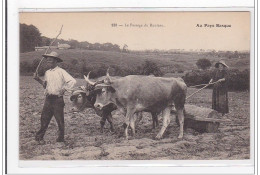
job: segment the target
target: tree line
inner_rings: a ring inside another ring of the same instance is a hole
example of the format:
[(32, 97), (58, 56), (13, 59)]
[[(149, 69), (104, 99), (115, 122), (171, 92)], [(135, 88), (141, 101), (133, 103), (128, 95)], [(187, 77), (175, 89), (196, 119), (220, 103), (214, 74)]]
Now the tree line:
[[(43, 36), (42, 35), (37, 27), (33, 26), (35, 25), (20, 24), (20, 51), (21, 53), (33, 51), (35, 50), (35, 47), (48, 46), (49, 46), (51, 42), (54, 39)], [(58, 43), (63, 44), (68, 44), (72, 47), (70, 48), (75, 48), (91, 50), (92, 50), (115, 51), (120, 52), (120, 46), (116, 44), (113, 44), (108, 42), (103, 44), (99, 43), (93, 43), (93, 44), (86, 41), (80, 42), (76, 40), (72, 39), (66, 40), (62, 39), (58, 39), (53, 43), (53, 47), (58, 45)]]

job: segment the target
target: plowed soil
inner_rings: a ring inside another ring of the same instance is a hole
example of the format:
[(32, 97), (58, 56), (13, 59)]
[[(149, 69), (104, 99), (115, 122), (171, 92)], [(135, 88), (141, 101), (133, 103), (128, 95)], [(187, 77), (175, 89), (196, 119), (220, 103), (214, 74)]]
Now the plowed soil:
[[(250, 159), (250, 109), (249, 92), (229, 92), (229, 101), (230, 113), (224, 116), (223, 119), (228, 119), (232, 122), (221, 123), (218, 133), (201, 133), (189, 128), (185, 131), (183, 139), (177, 139), (179, 132), (179, 128), (175, 121), (175, 116), (171, 115), (171, 122), (164, 135), (163, 139), (159, 140), (154, 139), (161, 127), (162, 123), (162, 118), (159, 114), (159, 127), (152, 129), (152, 118), (149, 113), (145, 113), (143, 118), (137, 127), (137, 132), (135, 137), (125, 141), (122, 126), (124, 117), (118, 111), (114, 111), (113, 115), (116, 131), (113, 133), (109, 131), (109, 124), (106, 122), (104, 133), (100, 133), (100, 117), (96, 115), (93, 109), (87, 109), (80, 113), (70, 113), (71, 105), (68, 94), (64, 95), (65, 105), (65, 143), (56, 143), (58, 129), (54, 116), (52, 119), (48, 129), (44, 138), (47, 144), (43, 145), (39, 145), (34, 139), (36, 133), (40, 126), (40, 116), (44, 101), (43, 88), (35, 81), (30, 77), (22, 76), (20, 79), (20, 109), (19, 148), (20, 160), (119, 160), (201, 160), (225, 160)], [(212, 89), (205, 89), (188, 100), (187, 103), (210, 108), (211, 106), (211, 99)], [(197, 89), (188, 88), (188, 96)], [(84, 84), (84, 80), (78, 80), (78, 85)]]

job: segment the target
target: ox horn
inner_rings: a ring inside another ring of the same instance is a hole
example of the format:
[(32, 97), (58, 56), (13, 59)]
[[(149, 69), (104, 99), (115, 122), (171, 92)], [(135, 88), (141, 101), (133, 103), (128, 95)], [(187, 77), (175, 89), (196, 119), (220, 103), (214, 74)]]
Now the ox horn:
[(106, 75), (108, 78), (110, 76), (109, 73), (110, 66), (107, 70)]
[(84, 78), (88, 84), (89, 83), (91, 85), (95, 85), (95, 82), (91, 81), (89, 78), (90, 72), (92, 71), (90, 71), (87, 76), (87, 78), (84, 74)]
[(105, 82), (108, 83), (112, 82), (111, 81), (110, 74), (109, 76), (109, 72), (110, 66), (107, 70), (106, 75), (107, 77)]

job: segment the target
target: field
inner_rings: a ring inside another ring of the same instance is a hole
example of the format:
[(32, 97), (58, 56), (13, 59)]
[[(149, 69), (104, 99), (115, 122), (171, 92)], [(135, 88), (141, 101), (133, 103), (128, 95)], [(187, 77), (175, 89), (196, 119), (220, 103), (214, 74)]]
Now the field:
[[(65, 94), (65, 143), (56, 143), (56, 140), (58, 128), (54, 118), (52, 120), (46, 133), (45, 137), (46, 145), (38, 145), (34, 139), (36, 132), (40, 126), (40, 116), (44, 101), (43, 88), (29, 76), (20, 76), (20, 109), (19, 150), (20, 160), (117, 160), (194, 160), (238, 160), (250, 158), (250, 109), (249, 92), (229, 92), (229, 101), (230, 113), (223, 117), (231, 120), (231, 123), (221, 123), (218, 133), (199, 133), (191, 129), (187, 129), (184, 133), (184, 139), (177, 139), (179, 128), (175, 121), (175, 116), (172, 116), (171, 122), (166, 131), (162, 140), (153, 140), (161, 127), (163, 117), (159, 116), (159, 120), (160, 126), (152, 131), (152, 120), (149, 113), (145, 113), (144, 117), (137, 127), (137, 133), (135, 139), (126, 140), (124, 139), (122, 126), (123, 122), (123, 116), (117, 111), (113, 112), (113, 116), (116, 130), (113, 134), (109, 130), (109, 124), (106, 122), (104, 134), (99, 132), (100, 122), (100, 117), (96, 115), (92, 109), (87, 109), (81, 113), (70, 113), (71, 105), (69, 98), (69, 94)], [(211, 99), (212, 89), (206, 89), (189, 99), (186, 103), (193, 104), (198, 106), (211, 107)], [(79, 79), (77, 85), (83, 85), (85, 80)], [(188, 95), (197, 89), (189, 88)]]
[[(102, 65), (107, 66), (118, 66), (124, 70), (129, 69), (133, 70), (144, 63), (145, 60), (150, 60), (157, 64), (161, 71), (166, 74), (174, 72), (176, 73), (180, 71), (186, 72), (196, 68), (196, 62), (198, 59), (205, 58), (209, 59), (211, 61), (212, 65), (221, 59), (226, 61), (230, 68), (235, 68), (241, 70), (245, 69), (249, 69), (250, 62), (249, 55), (241, 55), (241, 57), (231, 58), (224, 56), (219, 57), (215, 55), (215, 56), (208, 53), (194, 52), (181, 53), (155, 52), (148, 53), (144, 52), (137, 52), (123, 53), (107, 51), (84, 50), (82, 49), (70, 49), (68, 50), (57, 50), (61, 57), (64, 61), (64, 63), (71, 67), (70, 73), (75, 73), (72, 67), (77, 66), (71, 61), (76, 60), (82, 62), (83, 59), (86, 63), (86, 67), (91, 67), (94, 69)], [(20, 62), (25, 61), (31, 64), (36, 58), (40, 59), (42, 54), (45, 52), (42, 51), (32, 51), (34, 52), (20, 53)], [(82, 74), (80, 77), (83, 78)]]

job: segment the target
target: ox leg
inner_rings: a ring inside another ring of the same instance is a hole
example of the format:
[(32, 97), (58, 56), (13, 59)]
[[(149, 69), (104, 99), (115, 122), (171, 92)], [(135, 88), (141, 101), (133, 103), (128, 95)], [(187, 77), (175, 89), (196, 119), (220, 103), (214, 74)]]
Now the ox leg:
[(134, 116), (130, 118), (130, 127), (132, 131), (132, 135), (134, 138), (135, 134), (135, 121)]
[(107, 119), (107, 117), (102, 113), (100, 122), (101, 128), (100, 127), (100, 132), (103, 133), (105, 123)]
[(107, 121), (109, 122), (110, 126), (110, 128), (111, 132), (115, 132), (114, 131), (113, 119), (111, 114), (110, 112), (107, 116)]
[(135, 125), (137, 126), (140, 122), (142, 120), (142, 116), (143, 118), (142, 112), (137, 112), (136, 115)]
[(133, 119), (132, 120), (134, 113), (134, 111), (132, 110), (127, 110), (125, 121), (124, 125), (125, 131), (125, 137), (127, 141), (128, 139), (128, 128), (130, 124), (130, 120), (132, 123)]
[(168, 107), (164, 109), (162, 114), (163, 116), (163, 125), (161, 129), (158, 134), (157, 133), (156, 139), (161, 139), (166, 129), (170, 122), (170, 112), (171, 108), (169, 107)]
[(151, 113), (152, 115), (153, 125), (153, 129), (155, 129), (158, 125), (158, 115), (155, 113)]
[(183, 132), (184, 122), (184, 118), (183, 109), (178, 109), (177, 112), (177, 114), (180, 126), (180, 132), (178, 137), (179, 139), (183, 138)]
[(155, 117), (156, 127), (160, 126), (159, 125), (158, 116), (160, 114), (155, 114), (155, 115), (154, 119)]

